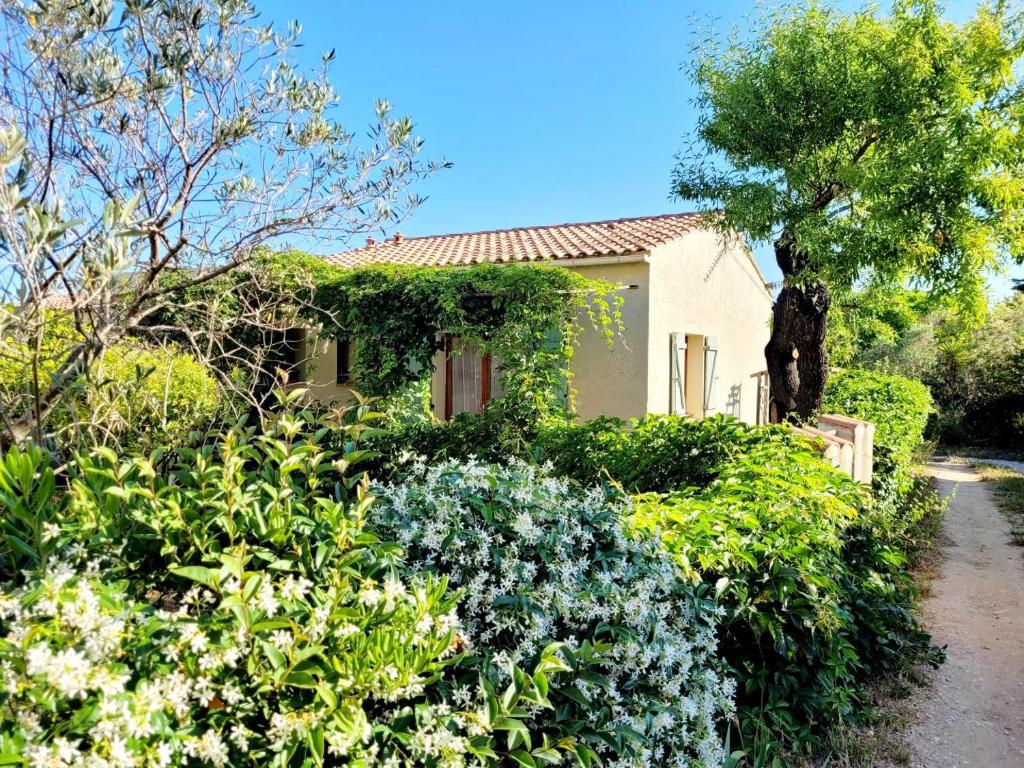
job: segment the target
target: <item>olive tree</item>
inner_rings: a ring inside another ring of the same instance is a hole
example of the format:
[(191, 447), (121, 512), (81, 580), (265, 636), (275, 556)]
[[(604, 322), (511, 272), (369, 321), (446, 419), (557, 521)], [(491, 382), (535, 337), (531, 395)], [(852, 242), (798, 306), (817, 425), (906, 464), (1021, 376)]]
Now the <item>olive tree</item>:
[[(107, 349), (129, 334), (171, 332), (209, 359), (223, 351), (202, 335), (213, 330), (202, 325), (163, 329), (151, 319), (174, 314), (194, 289), (251, 263), (258, 254), (301, 237), (304, 243), (338, 242), (401, 217), (419, 202), (409, 184), (438, 166), (418, 159), (421, 145), (408, 118), (393, 118), (388, 103), (380, 102), (366, 132), (353, 133), (336, 120), (338, 96), (327, 74), (333, 51), (308, 72), (298, 66), (294, 55), (300, 29), (296, 23), (279, 30), (263, 22), (247, 0), (11, 0), (0, 7), (0, 284), (0, 361), (24, 368), (30, 387), (6, 399), (0, 419), (7, 442), (44, 434), (47, 417)], [(230, 322), (281, 324), (277, 308), (236, 302), (247, 315)], [(55, 311), (72, 318), (73, 332), (59, 345), (46, 338)], [(273, 298), (272, 289), (247, 294)]]
[(1022, 50), (1021, 19), (1006, 2), (983, 6), (962, 26), (945, 21), (936, 2), (897, 2), (887, 16), (872, 5), (848, 15), (825, 3), (805, 2), (784, 5), (724, 41), (712, 34), (698, 44), (688, 68), (697, 86), (698, 127), (691, 143), (679, 156), (673, 179), (674, 194), (698, 202), (722, 231), (739, 231), (755, 241), (771, 242), (784, 280), (774, 305), (771, 337), (765, 351), (775, 417), (807, 416), (820, 406), (829, 366), (824, 344), (831, 289), (847, 289), (862, 275), (898, 283), (914, 280), (930, 290), (955, 296), (966, 307), (982, 307), (985, 270), (1003, 260), (1024, 258), (1024, 100), (1018, 76)]

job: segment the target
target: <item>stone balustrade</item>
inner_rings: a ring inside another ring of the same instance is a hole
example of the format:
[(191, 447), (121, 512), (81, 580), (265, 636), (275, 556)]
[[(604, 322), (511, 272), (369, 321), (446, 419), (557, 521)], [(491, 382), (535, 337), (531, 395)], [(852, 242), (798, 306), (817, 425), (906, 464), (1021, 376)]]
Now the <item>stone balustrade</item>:
[(807, 437), (818, 445), (824, 457), (834, 466), (858, 482), (870, 485), (872, 478), (873, 456), (873, 448), (875, 424), (841, 415), (829, 414), (819, 417), (816, 427), (793, 427), (794, 431)]

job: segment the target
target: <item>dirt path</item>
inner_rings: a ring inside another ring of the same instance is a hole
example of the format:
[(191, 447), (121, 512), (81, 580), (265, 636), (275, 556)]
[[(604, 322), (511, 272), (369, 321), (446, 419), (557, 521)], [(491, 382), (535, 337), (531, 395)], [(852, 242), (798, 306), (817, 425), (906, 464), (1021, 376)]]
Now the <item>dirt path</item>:
[(974, 462), (990, 464), (1008, 469), (1024, 474), (1024, 461), (1014, 461), (1001, 459), (987, 458), (975, 458), (963, 456), (957, 456), (957, 461), (970, 463)]
[(936, 672), (933, 685), (920, 689), (912, 708), (918, 717), (909, 734), (913, 768), (1000, 767), (1024, 767), (1024, 553), (1009, 543), (1009, 524), (993, 503), (989, 490), (982, 484), (976, 472), (966, 465), (935, 463), (928, 467), (943, 495), (956, 492), (943, 525), (946, 541), (939, 573), (923, 606), (935, 643), (947, 646), (948, 661)]

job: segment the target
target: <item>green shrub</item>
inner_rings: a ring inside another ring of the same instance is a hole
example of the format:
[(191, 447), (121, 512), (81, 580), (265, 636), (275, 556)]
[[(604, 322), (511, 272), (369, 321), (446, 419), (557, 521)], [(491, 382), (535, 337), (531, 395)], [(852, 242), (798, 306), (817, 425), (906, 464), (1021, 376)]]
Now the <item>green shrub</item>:
[(642, 496), (632, 523), (642, 531), (658, 532), (675, 557), (683, 575), (712, 589), (725, 614), (720, 629), (720, 647), (737, 680), (737, 705), (743, 746), (754, 765), (768, 765), (781, 749), (813, 753), (831, 723), (856, 720), (869, 704), (865, 686), (870, 678), (929, 653), (929, 639), (915, 620), (913, 588), (903, 571), (904, 556), (878, 536), (868, 492), (828, 465), (812, 448), (776, 437), (768, 429), (762, 442), (747, 441), (746, 451), (720, 466), (717, 477), (704, 488)]
[[(406, 418), (407, 409), (401, 407), (391, 410), (387, 427), (366, 442), (379, 456), (374, 465), (374, 475), (399, 476), (411, 457), (421, 458), (431, 462), (451, 459), (464, 461), (472, 458), (487, 462), (501, 462), (513, 457), (523, 457), (529, 455), (531, 443), (536, 439), (538, 421), (536, 411), (531, 407), (520, 408), (508, 397), (490, 402), (485, 410), (479, 413), (459, 413), (446, 423), (431, 418)], [(394, 416), (396, 409), (402, 415)]]
[(601, 418), (580, 424), (569, 421), (548, 421), (542, 424), (534, 441), (533, 457), (540, 461), (552, 462), (556, 474), (568, 476), (587, 485), (608, 477), (632, 493), (676, 491), (690, 486), (705, 487), (729, 461), (766, 442), (784, 447), (804, 444), (801, 439), (782, 427), (756, 428), (725, 415), (696, 420), (672, 416), (649, 415), (637, 420), (625, 421), (609, 418)]
[(116, 446), (125, 453), (147, 453), (155, 449), (165, 449), (185, 443), (192, 431), (204, 431), (212, 426), (218, 414), (224, 411), (224, 397), (215, 379), (201, 362), (175, 347), (153, 347), (134, 340), (111, 347), (102, 357), (93, 375), (97, 384), (83, 386), (81, 398), (69, 405), (75, 412), (68, 425), (72, 444), (85, 446), (104, 445)]
[(921, 444), (932, 408), (931, 394), (922, 383), (901, 376), (882, 374), (861, 370), (851, 369), (833, 373), (826, 386), (824, 410), (869, 421), (875, 424), (876, 470), (883, 475), (894, 474), (901, 475), (909, 469), (915, 453)]
[(929, 380), (940, 412), (931, 427), (932, 433), (946, 444), (1019, 448), (1024, 442), (1024, 389), (1021, 384), (1024, 379), (1024, 294), (1015, 294), (993, 307), (985, 323), (979, 328), (969, 329), (960, 324), (958, 343), (949, 350), (943, 365)]
[(626, 537), (622, 527), (629, 500), (597, 488), (585, 489), (520, 462), (504, 467), (484, 464), (447, 462), (431, 466), (416, 465), (401, 483), (375, 487), (380, 502), (371, 509), (371, 520), (385, 536), (397, 538), (407, 550), (407, 561), (417, 571), (447, 576), (468, 594), (457, 610), (470, 652), (479, 662), (467, 671), (471, 680), (480, 672), (503, 684), (510, 679), (507, 664), (529, 663), (549, 642), (565, 642), (572, 672), (549, 690), (554, 716), (537, 710), (525, 723), (531, 731), (543, 732), (552, 743), (574, 740), (585, 765), (598, 756), (608, 765), (720, 766), (723, 756), (716, 726), (730, 705), (731, 685), (722, 681), (717, 663), (713, 608), (678, 578), (672, 561), (655, 537)]
[(726, 462), (768, 439), (784, 445), (802, 444), (803, 440), (782, 427), (756, 428), (725, 415), (696, 420), (672, 416), (652, 415), (628, 421), (605, 416), (586, 422), (577, 422), (567, 416), (547, 418), (539, 422), (499, 409), (488, 409), (481, 414), (460, 414), (447, 423), (429, 422), (399, 424), (371, 442), (375, 450), (388, 457), (380, 468), (384, 475), (401, 475), (401, 457), (418, 457), (428, 462), (476, 459), (488, 462), (502, 462), (514, 457), (540, 464), (550, 463), (554, 474), (590, 485), (609, 479), (631, 492), (668, 491), (708, 484)]
[[(93, 365), (90, 371), (73, 384), (43, 425), (45, 435), (64, 455), (99, 445), (108, 445), (130, 453), (164, 449), (185, 443), (191, 431), (209, 429), (224, 410), (224, 396), (215, 379), (202, 363), (175, 346), (158, 347), (130, 338), (107, 349)], [(28, 344), (13, 343), (11, 352), (0, 359), (0, 409), (7, 413), (24, 413), (32, 406), (33, 387), (32, 353)], [(62, 313), (52, 313), (38, 358), (40, 382), (44, 388), (78, 338), (69, 317)]]
[[(52, 494), (55, 478), (43, 451), (11, 452), (0, 466), (0, 505), (16, 511), (21, 527), (0, 528), (0, 552), (29, 552), (28, 561), (4, 564), (0, 597), (0, 763), (7, 765), (229, 765), (317, 766), (324, 764), (434, 766), (514, 760), (532, 747), (550, 758), (570, 749), (565, 745), (525, 744), (519, 723), (528, 713), (552, 706), (544, 694), (568, 668), (557, 645), (538, 649), (529, 672), (510, 667), (511, 680), (503, 690), (473, 681), (461, 690), (458, 709), (439, 698), (440, 680), (460, 659), (454, 594), (443, 577), (400, 571), (396, 546), (380, 539), (364, 526), (371, 501), (358, 474), (344, 474), (364, 456), (353, 444), (364, 424), (359, 420), (345, 431), (350, 450), (335, 457), (319, 443), (330, 426), (311, 423), (309, 413), (284, 410), (262, 432), (234, 429), (180, 455), (173, 469), (162, 473), (147, 459), (102, 448), (70, 465), (71, 485), (65, 494)], [(21, 566), (46, 561), (45, 567), (25, 571)]]

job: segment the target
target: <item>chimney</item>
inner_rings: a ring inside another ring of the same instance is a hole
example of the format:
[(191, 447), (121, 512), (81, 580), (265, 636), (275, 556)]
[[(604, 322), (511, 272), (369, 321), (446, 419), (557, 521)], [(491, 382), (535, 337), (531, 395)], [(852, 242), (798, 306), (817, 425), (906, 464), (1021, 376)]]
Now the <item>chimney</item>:
[(396, 244), (401, 243), (404, 239), (404, 235), (400, 232), (396, 232), (393, 239)]
[(375, 238), (372, 236), (368, 236), (366, 239), (366, 246), (368, 247), (373, 246), (377, 243), (376, 242)]

